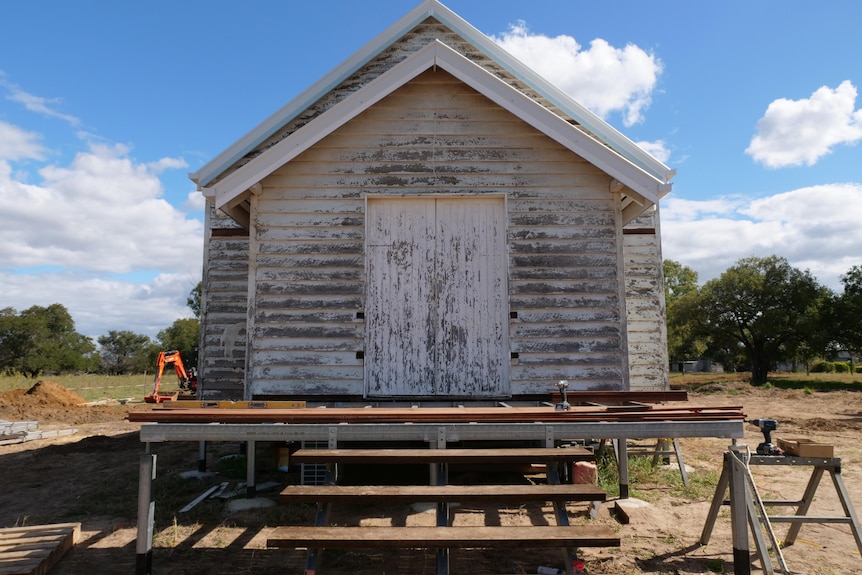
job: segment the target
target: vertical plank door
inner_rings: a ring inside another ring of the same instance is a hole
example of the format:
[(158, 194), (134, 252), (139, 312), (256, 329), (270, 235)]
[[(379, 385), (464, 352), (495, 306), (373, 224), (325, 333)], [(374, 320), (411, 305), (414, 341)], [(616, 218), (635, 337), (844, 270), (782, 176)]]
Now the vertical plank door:
[(510, 393), (508, 370), (508, 314), (506, 272), (505, 203), (502, 197), (373, 198), (368, 201), (367, 230), (368, 280), (366, 310), (366, 383), (368, 396), (391, 397), (417, 396), (434, 397), (506, 396)]

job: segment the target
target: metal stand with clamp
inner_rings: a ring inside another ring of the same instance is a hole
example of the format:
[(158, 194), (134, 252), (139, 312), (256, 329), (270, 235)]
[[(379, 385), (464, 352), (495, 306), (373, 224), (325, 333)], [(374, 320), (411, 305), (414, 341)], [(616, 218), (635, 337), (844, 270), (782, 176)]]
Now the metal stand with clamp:
[[(862, 529), (841, 476), (841, 458), (811, 458), (791, 456), (773, 456), (751, 455), (745, 445), (733, 445), (724, 455), (724, 464), (699, 544), (707, 545), (721, 506), (729, 502), (725, 499), (726, 491), (730, 490), (731, 521), (735, 575), (751, 575), (751, 557), (749, 551), (748, 529), (752, 533), (763, 570), (766, 575), (774, 575), (775, 571), (772, 563), (771, 550), (782, 573), (790, 574), (772, 525), (774, 523), (791, 523), (790, 527), (784, 539), (784, 548), (794, 543), (803, 523), (845, 523), (850, 525), (857, 546), (862, 554)], [(813, 470), (801, 500), (796, 501), (780, 500), (764, 500), (760, 497), (750, 470), (750, 465), (791, 466), (812, 466)], [(824, 472), (829, 472), (844, 512), (844, 516), (811, 516), (808, 512)], [(795, 515), (769, 515), (766, 511), (766, 506), (781, 506), (796, 507)], [(764, 534), (768, 537), (768, 546)]]

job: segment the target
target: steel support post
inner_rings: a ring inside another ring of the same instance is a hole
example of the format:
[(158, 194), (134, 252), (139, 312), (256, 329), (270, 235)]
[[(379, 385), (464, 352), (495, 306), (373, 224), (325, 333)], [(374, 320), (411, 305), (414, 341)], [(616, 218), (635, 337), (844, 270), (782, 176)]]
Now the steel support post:
[(614, 439), (616, 446), (617, 459), (619, 483), (620, 499), (629, 499), (629, 484), (628, 461), (627, 439), (625, 438)]
[(739, 454), (733, 446), (726, 456), (729, 469), (729, 477), (732, 539), (734, 571), (734, 575), (751, 575), (751, 563), (748, 528), (749, 516), (747, 500), (746, 476), (743, 463), (739, 458)]
[(155, 478), (156, 470), (156, 454), (146, 453), (141, 456), (139, 472), (138, 507), (138, 517), (136, 551), (136, 575), (152, 575), (152, 550), (154, 526), (154, 518), (155, 502), (152, 487), (152, 482)]
[(247, 443), (246, 453), (247, 457), (247, 469), (246, 492), (246, 497), (253, 500), (256, 496), (256, 478), (255, 474), (256, 464), (256, 442), (250, 439)]
[(207, 470), (207, 445), (206, 441), (199, 441), (198, 462), (198, 471), (201, 473), (205, 473)]

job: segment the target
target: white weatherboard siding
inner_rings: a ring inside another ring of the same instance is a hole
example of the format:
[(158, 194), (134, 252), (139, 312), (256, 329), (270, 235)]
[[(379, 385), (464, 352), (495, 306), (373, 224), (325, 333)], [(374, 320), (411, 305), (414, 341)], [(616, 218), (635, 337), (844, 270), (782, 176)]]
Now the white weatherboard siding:
[(492, 396), (505, 397), (509, 395), (508, 311), (506, 285), (505, 205), (502, 197), (370, 198), (367, 216), (368, 293), (366, 307), (366, 383), (369, 396)]
[(661, 265), (662, 261), (658, 228), (658, 212), (650, 209), (624, 228), (624, 254), (628, 350), (629, 354), (630, 388), (634, 390), (663, 390), (669, 387), (664, 289)]
[(246, 330), (248, 299), (248, 267), (249, 245), (248, 233), (226, 217), (215, 215), (210, 201), (206, 211), (208, 240), (205, 244), (206, 263), (202, 279), (203, 288), (199, 375), (208, 399), (237, 399), (242, 397), (246, 359)]
[[(493, 224), (494, 233), (506, 231), (506, 266), (494, 264), (494, 270), (508, 268), (508, 349), (501, 354), (510, 361), (508, 389), (511, 394), (547, 393), (561, 377), (571, 380), (574, 388), (621, 389), (626, 358), (617, 256), (620, 219), (610, 187), (612, 178), (443, 71), (426, 71), (265, 178), (253, 205), (252, 283), (248, 395), (305, 395), (328, 398), (375, 393), (366, 387), (367, 342), (375, 342), (367, 315), (366, 294), (380, 287), (366, 282), (367, 240), (366, 201), (371, 204), (378, 196), (445, 197), (478, 196), (506, 207), (505, 224)], [(467, 389), (466, 379), (455, 384), (434, 379), (434, 392), (450, 393)], [(494, 394), (508, 386), (495, 375), (477, 394)], [(422, 332), (413, 330), (407, 353), (418, 354)], [(394, 374), (401, 364), (420, 359), (405, 356), (386, 368)], [(496, 362), (481, 367), (504, 374), (506, 366)], [(480, 339), (505, 345), (506, 333)], [(417, 258), (409, 273), (421, 273), (422, 260)], [(385, 392), (403, 389), (393, 380)], [(397, 281), (419, 282), (406, 274)], [(446, 352), (436, 345), (433, 354)], [(492, 305), (495, 313), (506, 306)]]

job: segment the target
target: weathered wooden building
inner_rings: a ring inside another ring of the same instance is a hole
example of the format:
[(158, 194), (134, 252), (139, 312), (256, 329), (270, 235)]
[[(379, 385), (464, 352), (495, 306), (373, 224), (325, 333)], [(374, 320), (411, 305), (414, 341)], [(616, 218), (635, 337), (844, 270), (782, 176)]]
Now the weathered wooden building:
[(438, 1), (427, 0), (192, 176), (208, 201), (203, 278), (201, 376), (204, 397), (246, 399), (268, 396), (341, 400), (352, 398), (515, 398), (548, 393), (561, 378), (569, 380), (571, 389), (664, 389), (668, 383), (657, 201), (670, 190), (672, 171), (525, 66)]

